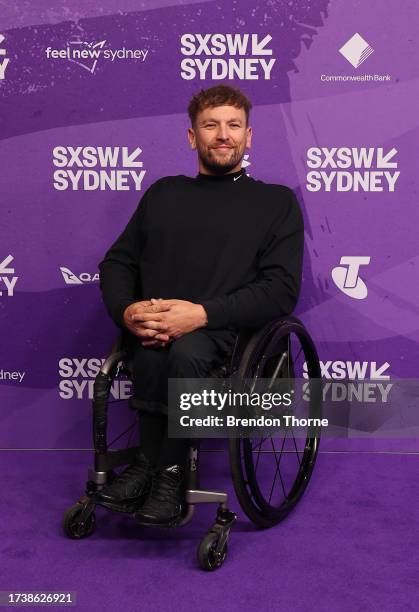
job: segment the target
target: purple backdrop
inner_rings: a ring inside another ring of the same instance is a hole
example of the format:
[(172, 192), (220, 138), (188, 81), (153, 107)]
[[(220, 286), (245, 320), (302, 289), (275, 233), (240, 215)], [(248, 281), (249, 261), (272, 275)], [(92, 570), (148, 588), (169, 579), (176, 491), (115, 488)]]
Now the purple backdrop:
[[(167, 174), (197, 174), (196, 158), (187, 145), (187, 103), (196, 90), (226, 81), (241, 88), (253, 101), (254, 144), (245, 159), (247, 171), (257, 179), (290, 185), (298, 194), (306, 222), (304, 281), (298, 312), (317, 343), (326, 376), (331, 376), (335, 367), (364, 368), (364, 377), (416, 377), (419, 336), (417, 216), (418, 157), (417, 116), (419, 46), (416, 33), (419, 9), (413, 1), (350, 0), (236, 1), (79, 1), (55, 3), (39, 0), (3, 6), (0, 38), (1, 166), (2, 225), (0, 259), (0, 307), (3, 321), (0, 365), (1, 421), (1, 448), (87, 448), (91, 446), (89, 386), (117, 331), (103, 308), (98, 283), (98, 262), (129, 219), (145, 189), (156, 179)], [(415, 449), (415, 440), (353, 441), (351, 448)], [(327, 440), (325, 448), (347, 448), (348, 442)], [(221, 70), (236, 69), (229, 80)]]

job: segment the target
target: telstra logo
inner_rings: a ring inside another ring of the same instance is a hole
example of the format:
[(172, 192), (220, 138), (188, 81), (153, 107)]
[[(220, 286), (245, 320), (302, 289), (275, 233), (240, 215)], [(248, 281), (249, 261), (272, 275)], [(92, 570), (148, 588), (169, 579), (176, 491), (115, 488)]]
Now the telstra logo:
[(366, 285), (359, 275), (359, 270), (360, 266), (369, 264), (371, 258), (368, 256), (343, 256), (340, 260), (340, 265), (332, 269), (332, 278), (337, 287), (344, 293), (350, 297), (356, 299), (365, 299), (369, 293)]

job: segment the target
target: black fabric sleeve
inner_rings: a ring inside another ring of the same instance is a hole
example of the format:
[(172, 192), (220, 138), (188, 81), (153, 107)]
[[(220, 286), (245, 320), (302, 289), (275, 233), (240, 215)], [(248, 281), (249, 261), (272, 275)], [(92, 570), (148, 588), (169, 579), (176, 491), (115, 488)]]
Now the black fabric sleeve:
[(140, 277), (139, 267), (140, 253), (140, 228), (146, 212), (150, 188), (144, 194), (138, 206), (121, 235), (116, 240), (106, 253), (104, 258), (98, 265), (100, 272), (100, 286), (103, 301), (110, 316), (118, 327), (124, 328), (123, 319), (123, 313), (128, 306), (139, 299), (137, 294)]
[(274, 220), (265, 242), (260, 251), (258, 263), (258, 272), (256, 280), (228, 294), (201, 302), (206, 311), (208, 319), (207, 328), (212, 329), (234, 326), (238, 328), (261, 327), (269, 321), (292, 312), (297, 302), (301, 284), (304, 244), (304, 226), (302, 214), (296, 197), (293, 191), (287, 188), (285, 201), (280, 208), (280, 212)]

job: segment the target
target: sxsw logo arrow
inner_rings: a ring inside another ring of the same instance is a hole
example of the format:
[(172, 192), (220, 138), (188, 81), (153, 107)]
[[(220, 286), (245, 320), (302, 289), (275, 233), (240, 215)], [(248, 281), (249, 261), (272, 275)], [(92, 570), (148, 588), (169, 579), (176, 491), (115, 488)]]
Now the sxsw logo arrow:
[(137, 160), (138, 156), (142, 153), (142, 148), (138, 147), (133, 151), (129, 154), (127, 147), (122, 147), (122, 167), (143, 167), (143, 162)]
[[(0, 47), (0, 76), (0, 80), (4, 80), (5, 78), (5, 74), (7, 66), (10, 60), (7, 58), (1, 59), (3, 57), (6, 55), (6, 49)], [(3, 34), (0, 34), (0, 46), (4, 42), (5, 38)]]
[(272, 55), (272, 49), (265, 49), (266, 45), (272, 40), (272, 35), (268, 34), (260, 41), (258, 41), (258, 34), (252, 34), (252, 55)]
[(399, 163), (390, 161), (397, 153), (397, 149), (393, 147), (392, 149), (385, 154), (383, 152), (383, 147), (379, 147), (377, 150), (377, 168), (397, 168)]
[[(2, 282), (6, 286), (8, 298), (13, 296), (14, 287), (19, 277), (15, 276), (10, 277), (9, 275), (14, 274), (15, 270), (13, 267), (9, 267), (9, 264), (14, 260), (13, 256), (9, 254), (0, 264), (0, 288)], [(3, 291), (0, 289), (0, 296), (3, 296)]]

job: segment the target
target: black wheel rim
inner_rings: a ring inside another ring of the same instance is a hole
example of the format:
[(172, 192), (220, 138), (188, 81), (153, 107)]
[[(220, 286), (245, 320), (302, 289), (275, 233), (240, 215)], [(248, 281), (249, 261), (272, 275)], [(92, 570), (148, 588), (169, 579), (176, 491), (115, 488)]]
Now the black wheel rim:
[(216, 552), (216, 548), (217, 542), (215, 542), (215, 543), (209, 550), (208, 555), (208, 559), (211, 567), (215, 568), (220, 567), (223, 563), (225, 559), (226, 555), (226, 547), (225, 545), (220, 555), (219, 556)]
[(90, 533), (94, 527), (95, 519), (93, 514), (91, 514), (87, 517), (86, 521), (82, 522), (78, 519), (82, 511), (81, 509), (77, 509), (73, 515), (70, 519), (68, 524), (70, 533), (75, 537), (83, 537)]
[[(303, 493), (311, 475), (318, 449), (320, 430), (312, 437), (295, 437), (291, 428), (291, 434), (287, 437), (244, 438), (234, 441), (236, 450), (239, 454), (240, 468), (243, 479), (241, 490), (253, 508), (253, 513), (268, 521), (277, 522), (286, 515), (297, 502)], [(266, 372), (275, 373), (282, 358), (279, 374), (284, 378), (301, 378), (305, 372), (308, 378), (320, 378), (320, 371), (317, 353), (311, 340), (306, 331), (301, 325), (293, 323), (279, 325), (277, 330), (260, 340), (248, 361), (242, 374), (243, 378), (266, 377)], [(307, 416), (319, 416), (321, 408), (318, 402), (307, 402)]]

